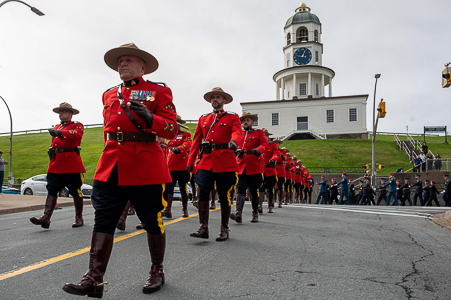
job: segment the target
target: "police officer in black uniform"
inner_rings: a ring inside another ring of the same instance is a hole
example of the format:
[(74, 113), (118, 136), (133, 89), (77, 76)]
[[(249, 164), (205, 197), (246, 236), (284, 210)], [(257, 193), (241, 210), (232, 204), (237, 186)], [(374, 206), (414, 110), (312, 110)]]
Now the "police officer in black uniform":
[(423, 190), (422, 185), (422, 181), (420, 177), (420, 174), (416, 174), (416, 179), (417, 179), (416, 183), (412, 185), (412, 187), (415, 186), (416, 188), (413, 201), (413, 205), (416, 206), (417, 204), (417, 198), (421, 199), (420, 200), (420, 205), (423, 206), (424, 206), (424, 201), (422, 195)]

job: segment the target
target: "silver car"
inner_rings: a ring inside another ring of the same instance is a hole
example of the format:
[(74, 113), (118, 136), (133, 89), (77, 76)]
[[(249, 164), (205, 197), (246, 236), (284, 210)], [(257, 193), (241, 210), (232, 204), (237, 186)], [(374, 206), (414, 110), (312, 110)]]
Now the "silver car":
[[(22, 182), (21, 186), (20, 195), (47, 195), (48, 193), (46, 188), (47, 182), (47, 174), (40, 174), (27, 179)], [(85, 184), (83, 184), (81, 188), (81, 193), (84, 198), (90, 198), (92, 190), (92, 186)], [(63, 188), (59, 193), (58, 196), (63, 197), (72, 197), (68, 192), (67, 188)]]

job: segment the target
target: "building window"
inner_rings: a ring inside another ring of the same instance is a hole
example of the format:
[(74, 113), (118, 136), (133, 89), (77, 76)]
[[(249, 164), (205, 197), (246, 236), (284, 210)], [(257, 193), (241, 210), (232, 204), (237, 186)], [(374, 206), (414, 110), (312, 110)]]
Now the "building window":
[(300, 92), (300, 96), (304, 96), (307, 95), (307, 90), (306, 83), (300, 83), (299, 88)]
[(326, 122), (329, 123), (334, 123), (334, 110), (326, 110)]
[(317, 42), (318, 42), (319, 35), (318, 34), (318, 30), (315, 30), (314, 33), (314, 41)]
[(357, 108), (350, 108), (349, 111), (349, 121), (352, 122), (357, 122)]
[(308, 116), (303, 116), (305, 117), (297, 117), (297, 130), (308, 130)]
[(317, 51), (315, 51), (315, 62), (318, 63), (319, 61), (319, 52)]
[(320, 84), (316, 83), (316, 96), (319, 96), (319, 85)]
[[(257, 120), (253, 123), (253, 127), (258, 127), (258, 119)], [(257, 119), (258, 117), (258, 115), (259, 114), (253, 114), (253, 115), (257, 116)]]
[(287, 45), (290, 45), (291, 43), (291, 33), (288, 33), (286, 38), (287, 40)]
[(287, 53), (286, 56), (287, 63), (287, 67), (290, 67), (290, 63), (291, 53)]
[(297, 42), (304, 42), (308, 41), (308, 29), (305, 27), (300, 27), (297, 31), (296, 35), (297, 37)]
[(272, 113), (272, 126), (278, 126), (279, 124), (279, 113)]

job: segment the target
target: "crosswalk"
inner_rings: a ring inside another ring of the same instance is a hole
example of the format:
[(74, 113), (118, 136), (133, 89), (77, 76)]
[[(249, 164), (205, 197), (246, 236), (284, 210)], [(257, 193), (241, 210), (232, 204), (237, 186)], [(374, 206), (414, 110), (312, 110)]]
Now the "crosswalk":
[(303, 209), (322, 210), (326, 210), (342, 212), (353, 213), (373, 214), (397, 216), (406, 217), (429, 218), (434, 214), (443, 213), (451, 209), (451, 207), (421, 207), (417, 206), (413, 207), (399, 206), (368, 206), (328, 205), (295, 204), (292, 204), (287, 207)]

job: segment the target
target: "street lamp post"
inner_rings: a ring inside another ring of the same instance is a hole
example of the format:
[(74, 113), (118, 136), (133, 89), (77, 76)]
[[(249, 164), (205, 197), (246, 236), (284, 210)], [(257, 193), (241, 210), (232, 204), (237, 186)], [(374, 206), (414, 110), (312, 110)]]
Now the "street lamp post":
[(381, 74), (375, 74), (375, 85), (374, 92), (373, 111), (373, 120), (372, 124), (373, 128), (372, 141), (372, 178), (371, 182), (374, 188), (376, 182), (375, 181), (376, 176), (375, 149), (375, 142), (376, 128), (377, 128), (375, 112), (376, 111), (375, 106), (376, 93), (377, 81), (379, 77), (380, 79)]
[(22, 1), (18, 0), (7, 0), (0, 3), (0, 7), (7, 3), (12, 1), (17, 2), (19, 2), (29, 7), (30, 7), (30, 8), (33, 12), (39, 16), (44, 16), (44, 13), (43, 13), (38, 9), (29, 5), (26, 3)]
[[(9, 167), (9, 171), (8, 182), (8, 186), (11, 187), (12, 172), (12, 147), (13, 131), (13, 127), (12, 116), (9, 108), (5, 100), (0, 96), (1, 100), (2, 99), (6, 106), (10, 117), (10, 148)], [(0, 183), (3, 184), (3, 183), (4, 182)]]

